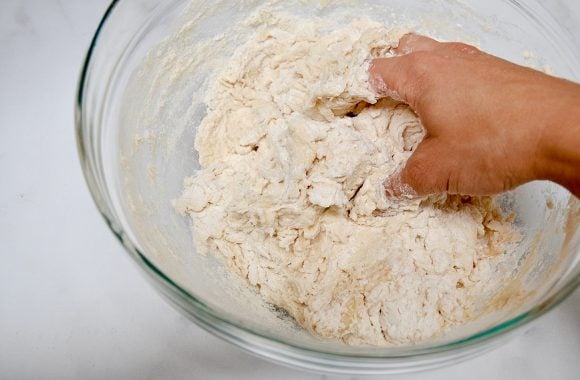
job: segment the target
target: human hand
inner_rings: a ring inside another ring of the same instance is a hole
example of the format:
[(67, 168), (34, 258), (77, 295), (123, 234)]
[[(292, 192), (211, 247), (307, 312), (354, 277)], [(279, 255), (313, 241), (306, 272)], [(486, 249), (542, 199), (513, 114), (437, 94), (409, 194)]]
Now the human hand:
[(455, 194), (480, 195), (502, 192), (534, 179), (549, 179), (564, 185), (578, 196), (580, 192), (580, 85), (511, 63), (483, 52), (472, 46), (460, 43), (442, 43), (423, 36), (408, 34), (401, 39), (395, 57), (374, 59), (369, 70), (370, 80), (378, 94), (396, 96), (410, 105), (419, 116), (428, 134), (400, 172), (388, 179), (385, 185), (387, 193), (393, 196), (409, 195), (404, 189), (412, 188), (412, 196), (443, 192)]

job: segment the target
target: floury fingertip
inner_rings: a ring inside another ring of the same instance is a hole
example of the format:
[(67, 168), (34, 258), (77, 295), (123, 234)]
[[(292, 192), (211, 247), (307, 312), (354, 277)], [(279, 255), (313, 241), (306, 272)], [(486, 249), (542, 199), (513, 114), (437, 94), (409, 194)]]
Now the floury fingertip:
[[(368, 61), (368, 71), (369, 79), (368, 79), (371, 90), (374, 91), (378, 98), (382, 98), (389, 97), (397, 101), (402, 102), (403, 101), (399, 94), (395, 91), (389, 88), (385, 82), (382, 75), (378, 71), (377, 66), (380, 65), (378, 58)], [(387, 58), (381, 58), (384, 59), (389, 59)]]

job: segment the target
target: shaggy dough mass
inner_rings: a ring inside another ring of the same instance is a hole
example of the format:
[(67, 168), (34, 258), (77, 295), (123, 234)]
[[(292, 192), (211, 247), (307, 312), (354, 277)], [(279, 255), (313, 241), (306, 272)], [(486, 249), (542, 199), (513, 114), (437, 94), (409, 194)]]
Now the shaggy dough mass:
[(207, 95), (207, 113), (195, 138), (202, 169), (186, 180), (183, 194), (173, 205), (192, 219), (195, 242), (200, 252), (219, 254), (228, 266), (255, 287), (267, 301), (287, 310), (301, 325), (320, 336), (336, 338), (350, 344), (384, 345), (417, 342), (438, 336), (449, 327), (466, 322), (477, 315), (476, 300), (498, 288), (506, 243), (514, 237), (510, 222), (502, 217), (491, 199), (440, 195), (420, 200), (392, 203), (384, 196), (383, 181), (406, 161), (425, 133), (416, 116), (406, 105), (389, 99), (378, 100), (367, 82), (367, 60), (385, 54), (396, 45), (404, 30), (389, 29), (364, 17), (345, 26), (319, 19), (306, 19), (261, 11), (247, 23), (257, 29), (254, 37), (236, 51), (226, 68), (219, 70)]

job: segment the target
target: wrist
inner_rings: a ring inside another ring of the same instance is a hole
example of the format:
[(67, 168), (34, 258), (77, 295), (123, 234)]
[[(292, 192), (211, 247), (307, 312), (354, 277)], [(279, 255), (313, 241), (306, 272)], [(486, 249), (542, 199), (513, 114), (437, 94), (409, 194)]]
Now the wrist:
[(543, 106), (545, 118), (535, 162), (535, 179), (549, 180), (557, 183), (567, 188), (577, 196), (580, 196), (580, 85), (570, 83), (571, 87), (564, 95), (550, 100)]

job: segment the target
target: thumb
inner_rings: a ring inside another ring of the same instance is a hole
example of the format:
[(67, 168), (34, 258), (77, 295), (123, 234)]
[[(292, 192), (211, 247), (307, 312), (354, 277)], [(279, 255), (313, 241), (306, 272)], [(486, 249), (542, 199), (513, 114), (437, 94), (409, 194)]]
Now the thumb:
[(398, 198), (403, 197), (410, 198), (438, 193), (447, 192), (449, 189), (451, 174), (454, 172), (455, 166), (450, 158), (453, 152), (446, 145), (435, 139), (427, 139), (420, 143), (416, 150), (407, 162), (404, 168), (387, 179), (384, 185), (387, 196)]

